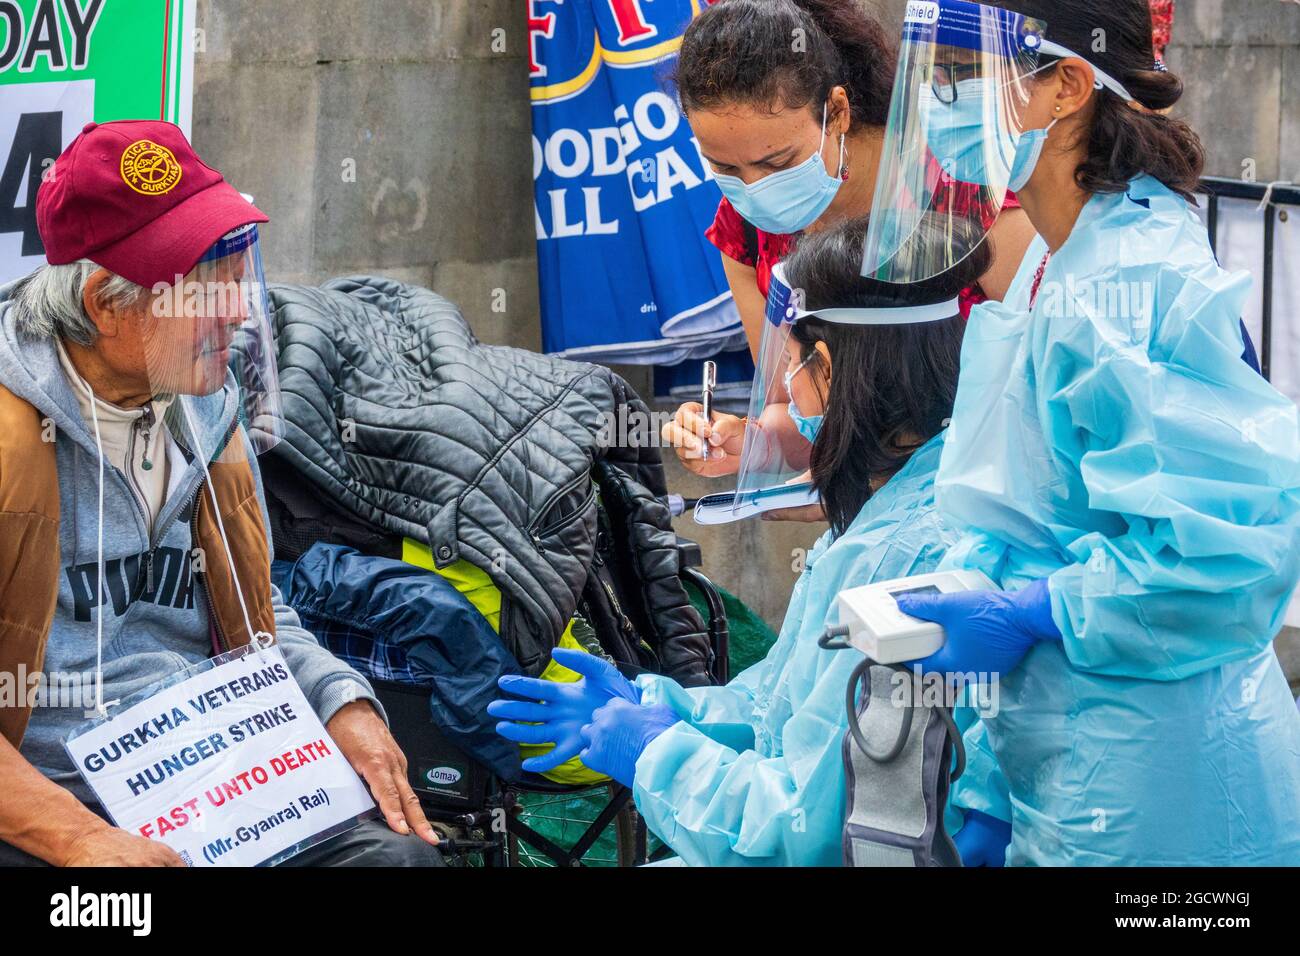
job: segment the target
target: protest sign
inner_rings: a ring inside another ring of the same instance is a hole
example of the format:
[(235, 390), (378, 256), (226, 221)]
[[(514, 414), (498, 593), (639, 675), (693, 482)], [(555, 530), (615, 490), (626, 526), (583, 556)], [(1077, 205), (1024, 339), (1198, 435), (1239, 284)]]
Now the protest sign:
[(261, 651), (240, 649), (101, 721), (72, 737), (65, 745), (75, 764), (119, 828), (168, 844), (191, 866), (250, 866), (282, 858), (345, 828), (375, 805), (364, 785), (331, 740), (294, 679), (277, 646)]

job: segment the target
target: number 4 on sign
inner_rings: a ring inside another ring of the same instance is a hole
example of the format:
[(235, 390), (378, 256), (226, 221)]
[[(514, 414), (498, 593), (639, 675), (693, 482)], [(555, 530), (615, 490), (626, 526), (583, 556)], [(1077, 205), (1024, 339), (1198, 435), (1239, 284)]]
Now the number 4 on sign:
[[(19, 118), (13, 143), (0, 175), (0, 233), (22, 232), (21, 256), (43, 255), (44, 249), (36, 225), (36, 196), (43, 176), (62, 150), (62, 112), (57, 112), (23, 113)], [(20, 191), (25, 182), (27, 188), (20, 197)]]

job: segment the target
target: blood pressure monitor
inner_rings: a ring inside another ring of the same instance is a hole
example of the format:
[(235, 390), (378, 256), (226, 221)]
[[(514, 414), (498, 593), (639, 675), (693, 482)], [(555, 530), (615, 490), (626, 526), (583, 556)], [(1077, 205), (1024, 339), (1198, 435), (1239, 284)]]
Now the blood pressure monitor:
[(877, 662), (883, 664), (895, 663), (927, 657), (940, 649), (945, 641), (945, 632), (939, 624), (912, 617), (899, 610), (895, 598), (900, 594), (943, 593), (971, 590), (996, 590), (997, 586), (982, 572), (973, 570), (957, 570), (936, 572), (870, 584), (840, 592), (836, 598), (839, 626), (848, 628), (847, 642)]

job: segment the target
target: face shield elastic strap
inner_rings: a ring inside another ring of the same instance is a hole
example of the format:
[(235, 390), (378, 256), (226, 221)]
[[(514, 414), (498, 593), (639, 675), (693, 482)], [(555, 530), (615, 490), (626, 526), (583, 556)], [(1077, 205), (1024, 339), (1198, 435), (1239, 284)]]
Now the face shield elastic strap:
[(99, 603), (96, 616), (96, 668), (95, 713), (102, 718), (108, 718), (108, 707), (119, 704), (118, 700), (105, 702), (104, 697), (103, 672), (103, 623), (105, 608), (103, 603), (105, 571), (104, 546), (104, 508), (105, 462), (101, 432), (98, 419), (96, 396), (88, 383), (82, 381), (78, 383), (88, 396), (98, 457), (98, 483), (96, 593)]
[(1137, 102), (1134, 96), (1117, 80), (1086, 58), (1060, 45), (1047, 40), (1040, 40), (1037, 45), (1038, 53), (1061, 58), (1074, 58), (1083, 60), (1091, 67), (1094, 73), (1094, 87), (1099, 90), (1106, 87), (1127, 102)]
[[(250, 636), (250, 643), (258, 653), (276, 643), (274, 636), (264, 631), (258, 631), (254, 629), (241, 583), (239, 579), (238, 568), (225, 530), (217, 497), (206, 455), (199, 440), (198, 430), (190, 416), (189, 409), (183, 401), (180, 403), (183, 422), (190, 433), (194, 448), (199, 449), (194, 456), (201, 466), (218, 530), (230, 571), (237, 599), (247, 632)], [(239, 437), (237, 432), (233, 440), (238, 441)]]
[(955, 297), (947, 301), (929, 304), (896, 307), (856, 308), (832, 308), (810, 311), (791, 306), (787, 312), (787, 321), (797, 321), (807, 318), (818, 318), (831, 323), (851, 325), (892, 325), (915, 324), (945, 320), (957, 316), (960, 312), (960, 299)]

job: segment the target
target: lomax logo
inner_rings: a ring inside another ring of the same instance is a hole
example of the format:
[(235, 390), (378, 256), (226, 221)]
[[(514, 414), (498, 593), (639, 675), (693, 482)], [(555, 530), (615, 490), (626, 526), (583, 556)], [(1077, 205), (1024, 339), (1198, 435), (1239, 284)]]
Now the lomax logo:
[(462, 776), (461, 772), (453, 768), (446, 766), (431, 769), (425, 773), (426, 778), (429, 782), (434, 784), (449, 785), (458, 782)]
[(905, 22), (909, 23), (932, 24), (936, 23), (939, 18), (940, 9), (938, 4), (929, 0), (912, 0), (907, 4)]

